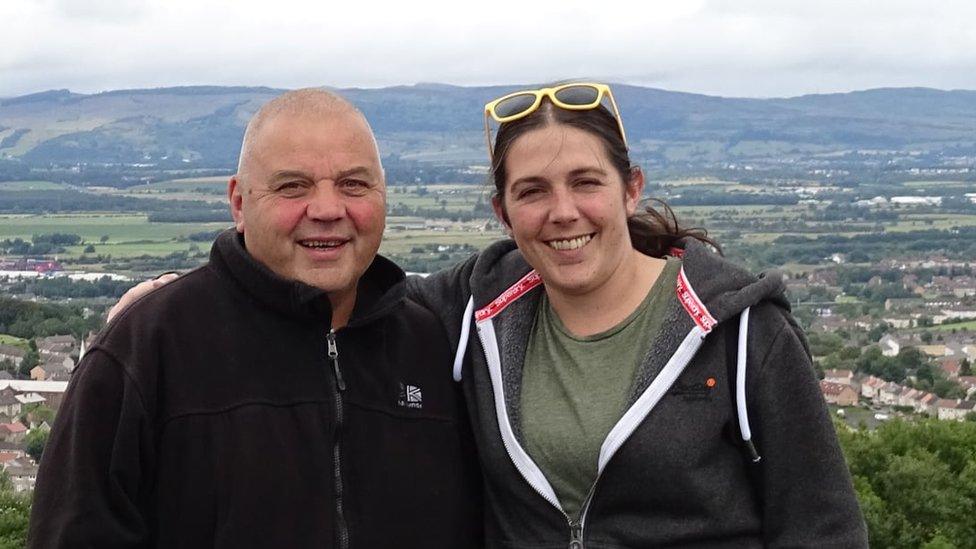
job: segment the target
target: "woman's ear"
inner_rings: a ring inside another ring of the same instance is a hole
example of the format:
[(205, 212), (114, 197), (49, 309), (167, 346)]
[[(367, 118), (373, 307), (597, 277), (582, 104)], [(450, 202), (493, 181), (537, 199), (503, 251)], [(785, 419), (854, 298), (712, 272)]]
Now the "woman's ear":
[(626, 183), (625, 194), (625, 204), (626, 212), (628, 217), (635, 213), (639, 204), (643, 192), (645, 181), (643, 171), (636, 166), (631, 168), (628, 180)]
[(504, 207), (503, 198), (496, 194), (491, 200), (494, 212), (497, 219), (505, 228), (506, 234), (511, 237), (512, 235), (512, 230), (508, 220), (507, 214)]

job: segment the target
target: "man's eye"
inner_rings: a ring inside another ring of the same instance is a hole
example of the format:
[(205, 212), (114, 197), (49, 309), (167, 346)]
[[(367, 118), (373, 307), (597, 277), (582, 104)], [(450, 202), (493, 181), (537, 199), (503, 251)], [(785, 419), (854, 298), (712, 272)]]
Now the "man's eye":
[(363, 194), (370, 188), (370, 184), (364, 180), (354, 179), (343, 179), (338, 186), (346, 192), (352, 194)]
[(279, 184), (275, 187), (275, 191), (285, 193), (293, 193), (300, 192), (304, 187), (301, 182), (295, 181), (290, 181), (288, 182), (284, 182)]

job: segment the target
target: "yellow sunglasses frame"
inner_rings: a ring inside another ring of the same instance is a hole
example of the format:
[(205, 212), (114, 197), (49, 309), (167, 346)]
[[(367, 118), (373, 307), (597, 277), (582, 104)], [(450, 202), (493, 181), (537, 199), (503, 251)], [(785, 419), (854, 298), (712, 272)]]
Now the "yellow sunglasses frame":
[[(604, 98), (608, 98), (625, 147), (628, 147), (627, 140), (621, 117), (610, 87), (605, 84), (586, 82), (576, 82), (564, 84), (559, 86), (532, 90), (523, 90), (510, 93), (489, 102), (485, 105), (484, 116), (485, 135), (490, 159), (493, 163), (493, 148), (491, 136), (490, 119), (494, 119), (499, 124), (513, 121), (528, 116), (538, 109), (544, 98), (548, 97), (556, 107), (568, 110), (591, 110), (600, 106)], [(556, 94), (561, 91), (572, 87), (589, 87), (594, 89), (598, 92), (595, 101), (589, 104), (581, 105), (568, 104), (559, 100)], [(523, 95), (534, 95), (534, 102), (525, 110), (509, 116), (499, 117), (495, 111), (495, 107), (507, 99)]]

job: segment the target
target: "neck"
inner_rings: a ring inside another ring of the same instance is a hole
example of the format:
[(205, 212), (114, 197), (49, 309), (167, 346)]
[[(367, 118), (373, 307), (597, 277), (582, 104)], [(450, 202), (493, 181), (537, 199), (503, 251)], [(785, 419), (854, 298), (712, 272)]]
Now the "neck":
[(337, 330), (343, 327), (348, 323), (354, 308), (356, 300), (356, 290), (354, 287), (352, 290), (343, 292), (333, 292), (328, 294), (332, 309), (331, 329)]
[(580, 294), (572, 294), (546, 289), (548, 298), (554, 311), (567, 329), (576, 336), (588, 336), (608, 330), (625, 319), (640, 305), (661, 273), (666, 260), (649, 257), (633, 249), (617, 269), (604, 284), (597, 288)]

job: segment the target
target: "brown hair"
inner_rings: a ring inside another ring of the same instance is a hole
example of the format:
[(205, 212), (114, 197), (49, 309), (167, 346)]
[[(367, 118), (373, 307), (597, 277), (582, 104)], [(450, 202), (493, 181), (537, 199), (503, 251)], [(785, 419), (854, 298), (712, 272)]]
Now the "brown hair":
[[(627, 149), (613, 115), (603, 106), (587, 110), (570, 110), (558, 108), (546, 98), (537, 110), (526, 117), (501, 124), (498, 130), (493, 151), (492, 176), (495, 189), (494, 195), (500, 203), (504, 205), (505, 182), (507, 177), (506, 162), (508, 151), (516, 140), (527, 132), (553, 124), (564, 124), (587, 132), (599, 138), (603, 144), (612, 165), (626, 184), (633, 172), (641, 168), (631, 164)], [(628, 229), (633, 247), (648, 256), (661, 257), (668, 254), (671, 248), (681, 239), (690, 236), (708, 244), (721, 252), (717, 243), (707, 236), (707, 232), (701, 228), (685, 228), (681, 227), (672, 209), (661, 199), (649, 199), (660, 205), (660, 211), (648, 204), (627, 219)], [(507, 223), (507, 215), (502, 208)]]

